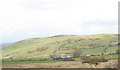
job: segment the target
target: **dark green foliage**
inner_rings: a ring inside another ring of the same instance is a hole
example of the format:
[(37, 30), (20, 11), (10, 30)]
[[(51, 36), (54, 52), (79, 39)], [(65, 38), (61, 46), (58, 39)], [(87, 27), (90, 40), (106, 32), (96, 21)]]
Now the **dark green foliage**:
[(96, 58), (88, 57), (85, 58), (84, 56), (84, 60), (82, 57), (82, 63), (87, 63), (94, 64), (98, 65), (100, 61), (101, 62), (107, 62), (109, 60), (102, 58), (104, 57), (100, 58)]
[(80, 57), (80, 56), (82, 53), (82, 51), (78, 49), (73, 52), (73, 57)]
[(75, 61), (75, 59), (69, 58), (65, 58), (60, 60), (64, 61)]
[(120, 49), (118, 49), (117, 51), (116, 49), (116, 54), (120, 54)]

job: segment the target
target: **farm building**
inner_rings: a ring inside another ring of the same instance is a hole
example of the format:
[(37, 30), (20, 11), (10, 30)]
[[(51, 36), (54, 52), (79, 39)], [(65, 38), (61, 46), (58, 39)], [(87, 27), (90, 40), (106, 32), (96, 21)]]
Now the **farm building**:
[(71, 56), (63, 56), (60, 58), (74, 58)]
[(69, 58), (74, 58), (71, 56), (63, 56), (59, 57), (51, 57), (48, 59), (52, 60), (56, 60)]
[(94, 55), (84, 55), (87, 56), (96, 56)]

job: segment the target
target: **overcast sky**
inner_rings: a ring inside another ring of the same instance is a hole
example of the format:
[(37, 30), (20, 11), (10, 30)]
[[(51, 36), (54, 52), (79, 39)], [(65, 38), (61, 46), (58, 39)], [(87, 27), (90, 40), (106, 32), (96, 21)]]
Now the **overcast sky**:
[(75, 34), (74, 35), (99, 34), (109, 34), (118, 33), (118, 1), (120, 0), (1, 0), (0, 3), (0, 37), (1, 37), (3, 42), (13, 42), (28, 38), (41, 37), (46, 37), (56, 35), (66, 34), (71, 35)]

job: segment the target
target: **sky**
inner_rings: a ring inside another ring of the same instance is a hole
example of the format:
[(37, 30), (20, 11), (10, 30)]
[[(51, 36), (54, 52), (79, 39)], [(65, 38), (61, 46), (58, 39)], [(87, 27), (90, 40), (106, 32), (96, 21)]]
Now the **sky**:
[(57, 35), (63, 35), (61, 34), (68, 35), (83, 35), (102, 34), (117, 34), (118, 32), (118, 1), (120, 0), (1, 0), (0, 3), (0, 36), (1, 40), (0, 42), (14, 42), (25, 39), (30, 38), (43, 37), (47, 37)]

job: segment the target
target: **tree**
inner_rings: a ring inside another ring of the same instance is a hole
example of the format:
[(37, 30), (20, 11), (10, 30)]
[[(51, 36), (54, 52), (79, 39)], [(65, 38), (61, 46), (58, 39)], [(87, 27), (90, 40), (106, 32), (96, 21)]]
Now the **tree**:
[(116, 54), (120, 54), (120, 50), (118, 50), (120, 49), (116, 50)]
[(82, 51), (79, 49), (75, 50), (73, 53), (73, 57), (80, 57), (81, 54), (82, 56)]

